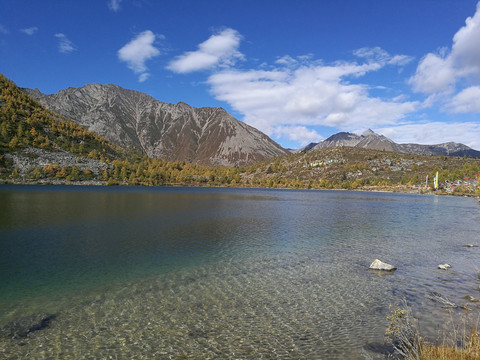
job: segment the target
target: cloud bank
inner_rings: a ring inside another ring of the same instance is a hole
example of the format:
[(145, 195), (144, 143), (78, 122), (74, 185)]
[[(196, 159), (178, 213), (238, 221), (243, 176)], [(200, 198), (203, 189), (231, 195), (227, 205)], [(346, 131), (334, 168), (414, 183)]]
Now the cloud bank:
[(136, 74), (139, 74), (139, 82), (145, 81), (149, 76), (148, 69), (146, 65), (146, 61), (160, 55), (160, 51), (153, 45), (156, 39), (156, 35), (150, 30), (146, 30), (138, 35), (118, 51), (118, 56), (120, 60), (126, 62), (128, 67)]
[(467, 80), (480, 86), (480, 2), (478, 2), (475, 16), (466, 18), (465, 25), (454, 35), (451, 49), (445, 48), (440, 49), (437, 53), (428, 53), (420, 62), (417, 68), (415, 75), (410, 78), (409, 81), (415, 91), (427, 94), (439, 93), (444, 92), (450, 93), (455, 91), (455, 86), (459, 84), (462, 80)]
[(382, 127), (377, 129), (377, 131), (390, 138), (398, 143), (415, 143), (432, 145), (447, 141), (439, 141), (439, 139), (448, 139), (448, 141), (452, 141), (464, 144), (475, 149), (479, 149), (479, 145), (480, 123), (476, 122), (455, 122), (451, 123), (439, 122), (435, 122), (414, 123), (402, 124), (390, 127)]
[(285, 56), (277, 60), (276, 64), (287, 65), (269, 70), (225, 70), (211, 75), (207, 80), (213, 94), (217, 99), (225, 101), (237, 111), (245, 115), (245, 122), (272, 136), (284, 136), (303, 145), (312, 141), (319, 141), (322, 137), (311, 127), (320, 126), (327, 126), (349, 131), (355, 128), (374, 128), (382, 125), (393, 124), (420, 108), (421, 104), (415, 101), (401, 101), (401, 98), (385, 99), (370, 96), (368, 84), (351, 83), (370, 72), (378, 71), (388, 65), (398, 66), (410, 62), (411, 58), (401, 55), (392, 56), (380, 48), (367, 49), (363, 48), (354, 53), (367, 61), (362, 63), (352, 62), (340, 62), (330, 65), (325, 65), (310, 59), (295, 59), (289, 56)]
[(177, 73), (187, 73), (200, 70), (208, 69), (218, 65), (223, 66), (233, 65), (236, 61), (243, 58), (243, 55), (237, 50), (240, 44), (241, 38), (240, 34), (236, 30), (230, 29), (225, 29), (219, 33), (210, 37), (210, 38), (198, 45), (198, 50), (187, 52), (170, 62), (167, 69)]

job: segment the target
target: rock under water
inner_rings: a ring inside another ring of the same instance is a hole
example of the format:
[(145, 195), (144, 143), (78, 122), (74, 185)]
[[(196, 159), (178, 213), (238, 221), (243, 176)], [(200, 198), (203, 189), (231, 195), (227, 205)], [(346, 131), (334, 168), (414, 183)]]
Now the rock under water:
[(26, 338), (30, 333), (47, 328), (51, 322), (56, 316), (52, 314), (41, 313), (37, 313), (29, 316), (21, 317), (11, 322), (0, 328), (0, 337), (15, 339), (19, 339)]

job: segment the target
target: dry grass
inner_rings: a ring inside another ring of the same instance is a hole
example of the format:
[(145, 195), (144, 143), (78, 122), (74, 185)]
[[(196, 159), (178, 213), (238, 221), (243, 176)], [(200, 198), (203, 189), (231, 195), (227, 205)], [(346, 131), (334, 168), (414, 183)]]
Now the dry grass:
[(436, 345), (428, 343), (423, 343), (421, 355), (418, 359), (423, 360), (476, 360), (480, 359), (480, 333), (476, 331), (472, 331), (461, 343), (461, 345), (448, 345), (446, 344)]
[(480, 332), (478, 328), (479, 321), (477, 319), (477, 325), (471, 331), (467, 331), (466, 321), (464, 321), (463, 330), (452, 325), (451, 332), (449, 335), (444, 335), (444, 339), (436, 343), (432, 343), (421, 337), (418, 331), (417, 321), (412, 315), (411, 310), (404, 300), (401, 306), (390, 309), (390, 315), (386, 316), (389, 323), (386, 332), (387, 340), (394, 348), (396, 354), (405, 359), (412, 360), (480, 360)]

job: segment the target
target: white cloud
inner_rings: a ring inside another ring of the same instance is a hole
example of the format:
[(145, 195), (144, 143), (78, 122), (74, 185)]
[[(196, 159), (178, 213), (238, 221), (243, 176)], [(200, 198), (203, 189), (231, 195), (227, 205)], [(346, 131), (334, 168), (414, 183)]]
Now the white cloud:
[[(453, 98), (446, 106), (446, 110), (453, 113), (473, 113), (480, 112), (480, 86), (473, 86), (463, 90), (455, 96)], [(478, 135), (480, 138), (480, 133)]]
[(413, 86), (414, 90), (418, 92), (429, 93), (433, 93), (447, 91), (451, 91), (456, 80), (455, 70), (452, 63), (451, 58), (442, 58), (441, 56), (431, 53), (429, 53), (421, 60), (417, 68), (415, 75), (409, 79), (409, 83)]
[(477, 10), (473, 17), (468, 17), (466, 20), (466, 25), (459, 30), (454, 36), (451, 56), (453, 57), (456, 65), (459, 76), (466, 76), (473, 74), (477, 76), (477, 80), (480, 80), (478, 77), (480, 73), (480, 1), (477, 5)]
[(211, 68), (217, 65), (226, 66), (233, 65), (237, 59), (243, 59), (243, 55), (237, 50), (240, 44), (241, 38), (240, 34), (236, 30), (230, 29), (226, 29), (216, 35), (212, 35), (209, 39), (198, 45), (198, 50), (189, 52), (179, 56), (175, 60), (171, 61), (167, 68), (172, 71), (178, 73), (186, 73)]
[[(394, 124), (408, 114), (418, 110), (422, 104), (418, 102), (401, 101), (401, 98), (386, 100), (369, 96), (367, 85), (350, 83), (349, 79), (357, 79), (368, 72), (376, 71), (388, 64), (390, 57), (381, 63), (373, 61), (363, 64), (340, 62), (333, 65), (320, 65), (312, 60), (312, 66), (298, 65), (295, 69), (288, 57), (282, 57), (280, 63), (287, 62), (289, 67), (277, 68), (269, 71), (261, 70), (227, 70), (211, 75), (208, 80), (212, 92), (217, 99), (225, 101), (234, 109), (245, 116), (243, 120), (247, 123), (270, 135), (287, 134), (284, 129), (291, 127), (308, 130), (306, 127), (323, 125), (348, 130), (359, 127), (377, 127), (381, 125)], [(311, 131), (303, 142), (293, 135), (289, 138), (303, 143), (308, 142), (316, 135)]]
[(405, 55), (399, 55), (391, 56), (388, 52), (383, 49), (379, 47), (375, 47), (371, 48), (365, 47), (366, 48), (361, 48), (354, 51), (353, 54), (358, 57), (363, 58), (370, 62), (381, 64), (383, 66), (388, 64), (389, 65), (404, 66), (413, 61), (413, 57)]
[(58, 33), (54, 35), (58, 40), (59, 41), (58, 45), (58, 48), (59, 52), (66, 54), (70, 53), (76, 50), (76, 48), (72, 42), (67, 38), (65, 34), (62, 33)]
[(118, 52), (119, 59), (127, 63), (127, 66), (137, 74), (139, 74), (139, 81), (142, 82), (146, 80), (149, 75), (146, 71), (147, 71), (146, 61), (161, 54), (160, 51), (153, 45), (156, 38), (155, 34), (151, 30), (146, 30), (138, 35), (132, 40), (121, 48)]
[(361, 48), (353, 51), (353, 54), (358, 57), (368, 59), (366, 60), (385, 63), (390, 59), (390, 55), (384, 50), (379, 47), (375, 47), (371, 48), (365, 47), (366, 48)]
[(388, 62), (388, 64), (393, 65), (401, 66), (405, 66), (406, 65), (414, 60), (414, 57), (405, 55), (394, 55)]
[(8, 34), (8, 32), (9, 32), (7, 28), (1, 24), (0, 25), (0, 34)]
[(288, 66), (293, 66), (297, 64), (298, 62), (297, 60), (288, 55), (285, 55), (285, 56), (278, 58), (275, 62), (276, 64)]
[(466, 77), (477, 82), (480, 80), (480, 48), (479, 44), (480, 34), (480, 2), (478, 2), (475, 16), (467, 18), (465, 24), (454, 36), (451, 51), (441, 49), (439, 54), (429, 53), (421, 60), (417, 68), (415, 75), (410, 78), (409, 82), (415, 91), (429, 94), (438, 92), (453, 91), (455, 84), (462, 78)]
[(464, 144), (476, 150), (480, 150), (480, 123), (476, 122), (458, 122), (454, 123), (434, 122), (426, 122), (418, 124), (407, 124), (390, 127), (377, 128), (375, 131), (384, 135), (399, 143), (437, 144), (451, 141)]
[(116, 12), (120, 10), (120, 4), (122, 0), (109, 0), (107, 4), (110, 10)]
[(143, 73), (139, 76), (139, 80), (138, 80), (139, 82), (143, 82), (147, 80), (150, 76), (150, 73)]
[(310, 129), (305, 126), (275, 126), (272, 132), (272, 135), (277, 138), (286, 137), (295, 142), (299, 144), (303, 147), (313, 142), (320, 142), (324, 138), (313, 129)]
[(31, 35), (35, 34), (38, 30), (38, 27), (32, 27), (28, 28), (22, 29), (20, 31), (27, 35)]

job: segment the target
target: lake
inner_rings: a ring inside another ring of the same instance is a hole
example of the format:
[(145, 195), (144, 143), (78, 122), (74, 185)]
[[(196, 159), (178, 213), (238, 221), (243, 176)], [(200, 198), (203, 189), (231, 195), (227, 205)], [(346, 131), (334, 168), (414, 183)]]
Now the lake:
[[(461, 298), (468, 295), (479, 297), (480, 248), (463, 246), (467, 244), (480, 244), (480, 206), (475, 199), (404, 194), (331, 191), (208, 188), (161, 188), (0, 185), (0, 327), (21, 317), (39, 313), (56, 314), (47, 328), (30, 333), (25, 340), (0, 338), (0, 358), (97, 358), (126, 359), (135, 358), (248, 359), (271, 358), (298, 359), (341, 359), (384, 358), (383, 344), (389, 306), (406, 301), (418, 320), (421, 333), (433, 339), (449, 329), (471, 319), (477, 320), (480, 306)], [(460, 305), (468, 303), (471, 313), (460, 309), (447, 310), (427, 297), (434, 291)], [(375, 258), (396, 265), (399, 270), (387, 274), (366, 270)], [(448, 271), (436, 269), (438, 264), (452, 264)]]

